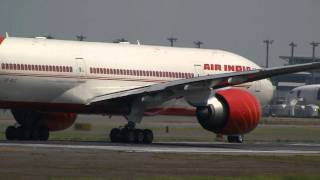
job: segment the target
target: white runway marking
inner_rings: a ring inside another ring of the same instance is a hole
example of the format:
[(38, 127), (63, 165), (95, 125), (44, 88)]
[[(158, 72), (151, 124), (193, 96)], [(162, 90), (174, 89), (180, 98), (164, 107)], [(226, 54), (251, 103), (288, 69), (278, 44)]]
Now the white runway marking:
[(225, 148), (222, 144), (221, 148), (217, 147), (201, 147), (181, 146), (178, 145), (176, 146), (155, 145), (157, 146), (149, 145), (114, 145), (110, 144), (100, 145), (76, 145), (54, 144), (41, 144), (9, 143), (0, 143), (0, 147), (17, 147), (34, 148), (38, 149), (39, 148), (44, 148), (49, 149), (53, 148), (58, 149), (79, 149), (88, 150), (92, 149), (97, 150), (116, 151), (129, 152), (139, 152), (162, 153), (183, 153), (206, 154), (243, 154), (264, 155), (268, 155), (277, 154), (281, 155), (290, 154), (292, 155), (297, 154), (320, 154), (320, 149), (314, 150), (293, 150), (288, 148), (286, 149), (279, 149), (275, 148), (270, 150), (262, 150), (251, 148), (242, 149), (237, 146), (234, 148)]

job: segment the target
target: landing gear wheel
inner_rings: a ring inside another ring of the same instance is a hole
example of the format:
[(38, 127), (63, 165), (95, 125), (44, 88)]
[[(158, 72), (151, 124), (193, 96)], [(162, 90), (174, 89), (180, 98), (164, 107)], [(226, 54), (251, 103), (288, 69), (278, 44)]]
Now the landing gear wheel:
[(139, 143), (143, 143), (144, 139), (144, 134), (143, 130), (139, 129), (135, 129), (134, 131), (135, 137), (135, 142), (141, 144)]
[(124, 142), (129, 143), (134, 143), (135, 141), (135, 133), (133, 129), (123, 129), (124, 141)]
[(151, 144), (153, 140), (153, 132), (151, 130), (147, 129), (146, 129), (142, 132), (144, 133), (144, 137), (143, 142), (146, 144)]
[(112, 143), (113, 142), (121, 142), (121, 138), (122, 140), (121, 135), (121, 130), (118, 128), (113, 128), (110, 133), (109, 136), (109, 137)]
[(49, 134), (50, 136), (49, 131), (50, 130), (46, 127), (40, 127), (38, 131), (39, 131), (39, 140), (42, 141), (47, 141), (49, 138)]
[(228, 136), (227, 138), (229, 143), (243, 143), (244, 139), (243, 135), (233, 136), (235, 135), (231, 136)]
[(141, 144), (143, 143), (148, 144), (152, 143), (153, 139), (153, 133), (151, 130), (147, 129), (143, 130), (139, 129), (130, 129), (126, 127), (122, 128), (113, 128), (110, 133), (109, 136), (110, 140), (114, 143), (118, 143), (122, 142), (123, 143), (136, 143)]
[(31, 134), (31, 140), (40, 140), (40, 133), (38, 129), (32, 129)]
[(21, 140), (31, 140), (31, 129), (20, 127), (17, 128), (18, 134), (18, 139)]
[(17, 128), (13, 126), (8, 126), (10, 127), (7, 127), (5, 134), (6, 135), (6, 139), (9, 140), (17, 140), (18, 138), (17, 139), (18, 135), (17, 132)]
[(49, 129), (45, 127), (36, 128), (32, 129), (30, 128), (26, 128), (22, 126), (18, 127), (17, 128), (13, 126), (9, 126), (6, 130), (6, 139), (9, 140), (39, 140), (44, 141), (48, 140), (49, 136)]

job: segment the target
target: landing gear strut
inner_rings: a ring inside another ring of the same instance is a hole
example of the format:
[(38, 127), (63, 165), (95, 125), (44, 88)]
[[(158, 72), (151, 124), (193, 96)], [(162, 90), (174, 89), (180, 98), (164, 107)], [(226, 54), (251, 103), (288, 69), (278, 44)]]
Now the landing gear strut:
[(34, 128), (27, 128), (23, 126), (18, 127), (12, 126), (7, 127), (5, 134), (7, 140), (39, 140), (44, 141), (48, 140), (49, 136), (49, 132), (48, 128), (44, 127)]
[(152, 143), (153, 139), (153, 133), (151, 130), (147, 129), (141, 130), (143, 129), (136, 129), (135, 127), (135, 123), (129, 121), (127, 125), (125, 127), (119, 128), (113, 128), (110, 133), (109, 135), (111, 142), (122, 143), (131, 143), (148, 144)]

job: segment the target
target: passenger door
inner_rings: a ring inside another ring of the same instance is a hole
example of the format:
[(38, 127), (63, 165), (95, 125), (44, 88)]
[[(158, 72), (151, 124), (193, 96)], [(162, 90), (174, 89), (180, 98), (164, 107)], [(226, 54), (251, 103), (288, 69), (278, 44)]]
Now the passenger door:
[(194, 64), (195, 74), (195, 76), (200, 77), (198, 76), (203, 76), (204, 75), (204, 71), (202, 65), (198, 64)]
[(87, 75), (86, 72), (86, 67), (85, 60), (82, 58), (75, 58), (76, 62), (76, 67), (75, 71), (79, 77), (83, 77)]

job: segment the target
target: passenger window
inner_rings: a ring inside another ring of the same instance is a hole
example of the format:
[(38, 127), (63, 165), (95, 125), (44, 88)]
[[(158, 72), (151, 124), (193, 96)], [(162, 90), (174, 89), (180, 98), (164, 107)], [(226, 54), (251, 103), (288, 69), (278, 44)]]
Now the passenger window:
[(24, 65), (23, 64), (19, 65), (21, 66), (21, 70), (24, 70)]

